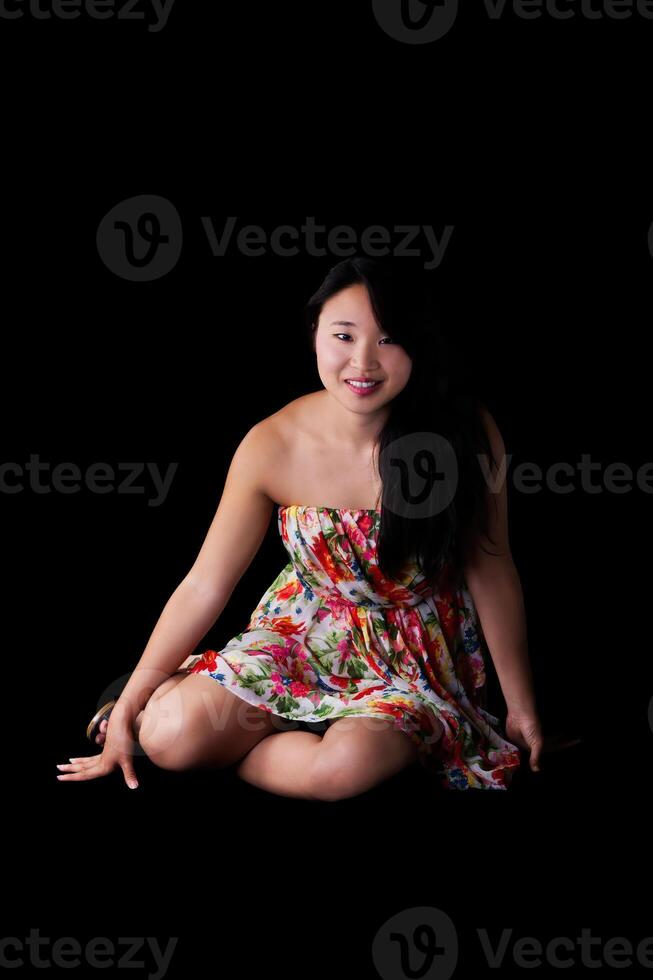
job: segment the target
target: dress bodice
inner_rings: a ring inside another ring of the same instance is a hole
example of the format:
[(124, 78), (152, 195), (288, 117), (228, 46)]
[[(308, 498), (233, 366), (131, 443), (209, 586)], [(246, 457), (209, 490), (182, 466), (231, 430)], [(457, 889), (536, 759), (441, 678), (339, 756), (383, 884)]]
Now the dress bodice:
[(437, 594), (431, 582), (427, 581), (414, 559), (405, 563), (398, 578), (386, 578), (379, 567), (377, 559), (377, 539), (382, 511), (365, 509), (346, 509), (298, 505), (281, 505), (278, 511), (279, 531), (298, 578), (324, 599), (338, 598), (348, 604), (371, 608), (404, 607), (414, 606)]

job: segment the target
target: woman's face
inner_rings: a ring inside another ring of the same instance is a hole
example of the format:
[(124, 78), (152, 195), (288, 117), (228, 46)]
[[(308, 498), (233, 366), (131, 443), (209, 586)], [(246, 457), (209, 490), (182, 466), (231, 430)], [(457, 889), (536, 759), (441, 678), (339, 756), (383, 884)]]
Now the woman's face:
[[(318, 373), (325, 388), (347, 409), (359, 413), (375, 412), (395, 398), (408, 382), (412, 367), (412, 361), (407, 352), (386, 333), (380, 330), (373, 311), (366, 286), (357, 282), (329, 298), (323, 305), (315, 335), (315, 345)], [(381, 382), (360, 395), (347, 381), (359, 377)]]

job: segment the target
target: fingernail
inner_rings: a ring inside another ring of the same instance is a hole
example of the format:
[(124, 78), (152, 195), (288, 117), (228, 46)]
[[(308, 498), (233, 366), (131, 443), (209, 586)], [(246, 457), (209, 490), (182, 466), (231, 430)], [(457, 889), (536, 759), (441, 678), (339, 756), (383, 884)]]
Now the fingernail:
[(137, 782), (133, 781), (129, 781), (128, 784), (129, 788), (135, 789), (138, 785)]
[(57, 764), (57, 766), (55, 767), (62, 769), (65, 767), (65, 764)]

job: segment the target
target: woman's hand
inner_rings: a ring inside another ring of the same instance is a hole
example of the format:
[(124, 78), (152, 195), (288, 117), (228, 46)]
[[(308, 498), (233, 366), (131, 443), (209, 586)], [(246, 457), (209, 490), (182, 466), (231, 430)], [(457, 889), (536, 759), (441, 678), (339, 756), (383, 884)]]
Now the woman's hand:
[(544, 743), (540, 719), (535, 710), (529, 710), (509, 709), (505, 725), (506, 739), (523, 749), (530, 750), (529, 764), (532, 771), (537, 772), (541, 771), (540, 766), (540, 758)]
[(63, 771), (57, 778), (62, 781), (78, 781), (92, 779), (109, 774), (117, 767), (121, 768), (127, 785), (131, 788), (137, 788), (138, 784), (133, 762), (133, 758), (139, 744), (135, 736), (133, 726), (133, 715), (126, 710), (120, 710), (118, 702), (110, 714), (101, 753), (86, 757), (76, 757), (67, 764), (56, 766)]
[(509, 709), (505, 726), (506, 738), (523, 749), (530, 749), (530, 767), (532, 771), (541, 772), (540, 762), (541, 756), (580, 745), (582, 741), (582, 736), (556, 734), (543, 736), (540, 720), (535, 710)]

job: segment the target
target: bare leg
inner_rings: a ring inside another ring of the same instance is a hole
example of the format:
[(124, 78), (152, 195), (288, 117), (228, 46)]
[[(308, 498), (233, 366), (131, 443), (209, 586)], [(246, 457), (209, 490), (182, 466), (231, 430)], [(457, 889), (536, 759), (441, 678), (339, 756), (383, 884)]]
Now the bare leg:
[(335, 720), (322, 737), (305, 731), (275, 733), (257, 744), (245, 755), (236, 768), (237, 775), (253, 785), (280, 795), (325, 800), (337, 800), (362, 793), (408, 766), (417, 763), (417, 748), (405, 733), (398, 731), (390, 720), (353, 716)]
[(397, 728), (391, 719), (382, 717), (346, 716), (334, 721), (325, 734), (313, 777), (322, 799), (335, 800), (357, 795), (368, 790), (409, 766), (418, 762), (418, 749), (409, 736)]
[[(134, 733), (144, 752), (159, 767), (178, 770), (191, 768), (220, 767), (235, 763), (258, 742), (279, 730), (280, 720), (274, 715), (246, 702), (207, 676), (178, 671), (159, 685), (135, 719)], [(104, 744), (107, 722), (103, 722), (97, 744)]]
[(303, 731), (276, 732), (254, 746), (239, 763), (235, 771), (239, 777), (257, 787), (279, 795), (298, 798), (318, 798), (313, 795), (313, 781), (312, 777), (316, 756), (322, 743), (322, 737), (315, 733)]
[(278, 731), (276, 715), (246, 701), (207, 675), (189, 673), (169, 689), (161, 692), (159, 698), (151, 697), (145, 707), (138, 735), (140, 746), (155, 764), (165, 769), (180, 770), (209, 767), (213, 768), (231, 765), (237, 762), (261, 740)]

